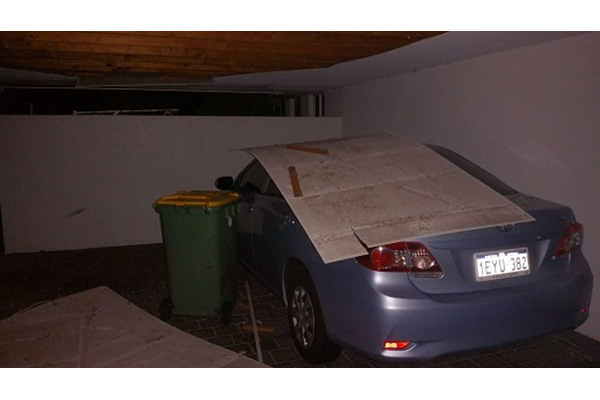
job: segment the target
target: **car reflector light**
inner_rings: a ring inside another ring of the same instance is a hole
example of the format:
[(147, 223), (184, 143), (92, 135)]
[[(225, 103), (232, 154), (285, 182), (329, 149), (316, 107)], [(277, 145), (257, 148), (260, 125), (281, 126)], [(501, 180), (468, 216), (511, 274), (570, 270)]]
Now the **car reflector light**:
[(399, 242), (384, 246), (380, 246), (369, 250), (369, 255), (357, 257), (356, 260), (362, 265), (375, 271), (390, 272), (408, 272), (412, 277), (423, 278), (438, 278), (444, 275), (442, 270), (432, 254), (423, 244), (416, 242)]
[(371, 263), (379, 268), (386, 268), (390, 266), (394, 263), (395, 258), (395, 254), (393, 250), (389, 249), (389, 248), (381, 246), (371, 251), (370, 256)]
[(384, 349), (387, 350), (402, 350), (407, 348), (411, 343), (410, 341), (386, 341), (384, 344)]
[(576, 223), (566, 227), (558, 244), (555, 250), (554, 254), (554, 258), (570, 253), (581, 247), (583, 243), (583, 227), (580, 223)]

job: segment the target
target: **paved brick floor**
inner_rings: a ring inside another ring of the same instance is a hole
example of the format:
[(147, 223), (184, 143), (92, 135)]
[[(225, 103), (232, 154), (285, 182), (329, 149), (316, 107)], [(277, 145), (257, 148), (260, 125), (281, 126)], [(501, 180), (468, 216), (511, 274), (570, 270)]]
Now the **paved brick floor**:
[[(107, 286), (136, 305), (156, 316), (160, 316), (160, 302), (169, 295), (165, 258), (162, 245), (149, 245), (85, 250), (4, 255), (0, 257), (0, 319), (41, 301), (51, 300), (103, 285)], [(217, 318), (203, 318), (173, 315), (166, 321), (172, 325), (198, 337), (258, 360), (253, 332), (247, 329), (251, 321), (245, 283), (249, 282), (251, 299), (256, 319), (269, 331), (260, 333), (260, 345), (263, 362), (274, 367), (315, 367), (302, 361), (293, 346), (286, 320), (286, 312), (282, 302), (270, 293), (252, 274), (240, 266), (238, 277), (238, 302), (234, 310), (231, 324), (223, 327)], [(575, 332), (563, 332), (532, 340), (518, 345), (486, 352), (463, 354), (440, 358), (424, 363), (387, 364), (373, 361), (353, 351), (345, 350), (336, 361), (316, 367), (385, 367), (389, 368), (418, 367), (600, 367), (600, 342)]]

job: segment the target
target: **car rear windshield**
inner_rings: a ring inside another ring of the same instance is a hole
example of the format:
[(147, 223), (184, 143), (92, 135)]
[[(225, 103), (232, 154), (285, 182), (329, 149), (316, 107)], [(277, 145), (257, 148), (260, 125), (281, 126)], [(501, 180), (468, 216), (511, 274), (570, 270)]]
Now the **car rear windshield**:
[(474, 163), (446, 148), (432, 145), (425, 145), (443, 157), (491, 188), (500, 194), (504, 196), (518, 193), (518, 192), (502, 181)]

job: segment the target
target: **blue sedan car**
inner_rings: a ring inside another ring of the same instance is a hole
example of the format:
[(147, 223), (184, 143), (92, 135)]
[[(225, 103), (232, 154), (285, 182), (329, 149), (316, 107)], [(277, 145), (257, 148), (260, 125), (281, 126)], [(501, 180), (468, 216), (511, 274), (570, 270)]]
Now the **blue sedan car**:
[(311, 363), (322, 363), (335, 359), (343, 346), (383, 361), (422, 361), (446, 354), (495, 347), (579, 326), (588, 318), (593, 280), (590, 268), (582, 252), (583, 230), (569, 207), (519, 193), (479, 167), (446, 148), (427, 146), (437, 153), (505, 197), (531, 215), (536, 221), (431, 236), (408, 242), (393, 243), (369, 249), (368, 255), (325, 264), (286, 201), (262, 165), (255, 159), (236, 178), (222, 177), (215, 182), (218, 189), (237, 191), (244, 199), (237, 219), (240, 261), (256, 274), (287, 306), (289, 323), (295, 345), (302, 358)]

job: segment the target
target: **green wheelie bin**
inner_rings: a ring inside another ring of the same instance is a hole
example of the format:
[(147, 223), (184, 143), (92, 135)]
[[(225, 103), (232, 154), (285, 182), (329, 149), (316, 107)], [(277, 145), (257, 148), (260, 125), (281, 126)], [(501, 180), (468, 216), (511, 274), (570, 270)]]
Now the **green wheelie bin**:
[(161, 318), (167, 319), (172, 313), (182, 315), (203, 316), (207, 317), (218, 316), (224, 326), (230, 323), (236, 295), (237, 248), (235, 216), (239, 195), (235, 193), (215, 191), (183, 191), (164, 197), (154, 202), (153, 207), (160, 216), (160, 221), (168, 273), (170, 297), (161, 304)]

